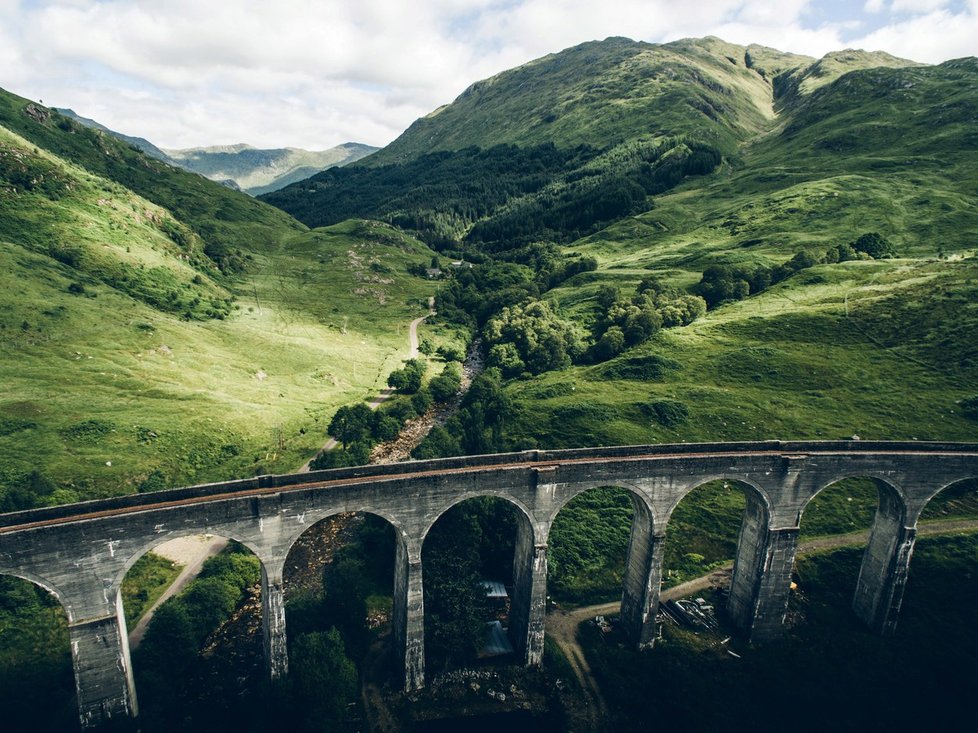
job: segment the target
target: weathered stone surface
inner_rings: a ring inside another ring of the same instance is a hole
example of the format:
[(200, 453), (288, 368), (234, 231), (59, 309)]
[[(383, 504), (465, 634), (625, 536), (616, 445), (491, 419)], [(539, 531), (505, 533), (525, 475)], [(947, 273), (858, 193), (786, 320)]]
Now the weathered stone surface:
[(26, 578), (52, 591), (65, 607), (71, 629), (82, 724), (89, 727), (136, 711), (124, 624), (118, 611), (121, 581), (135, 560), (158, 544), (179, 536), (210, 533), (238, 540), (253, 550), (262, 563), (265, 648), (270, 676), (285, 674), (287, 667), (281, 572), (289, 549), (303, 531), (322, 519), (344, 512), (369, 512), (389, 520), (398, 534), (393, 623), (407, 691), (424, 685), (424, 630), (421, 549), (426, 533), (446, 510), (470, 497), (495, 496), (515, 504), (521, 517), (514, 567), (516, 583), (510, 628), (526, 664), (539, 664), (542, 655), (547, 539), (553, 519), (566, 503), (587, 489), (613, 485), (631, 491), (636, 509), (623, 591), (623, 622), (640, 646), (650, 646), (659, 594), (663, 537), (672, 511), (690, 491), (711, 480), (739, 481), (750, 488), (739, 542), (729, 605), (733, 618), (754, 641), (776, 636), (784, 615), (799, 524), (806, 505), (819, 491), (846, 477), (872, 477), (882, 484), (881, 502), (860, 576), (853, 608), (872, 628), (887, 634), (895, 628), (919, 513), (944, 486), (978, 476), (978, 445), (831, 441), (694, 444), (526, 452), (352, 468), (249, 479), (0, 515), (0, 572)]

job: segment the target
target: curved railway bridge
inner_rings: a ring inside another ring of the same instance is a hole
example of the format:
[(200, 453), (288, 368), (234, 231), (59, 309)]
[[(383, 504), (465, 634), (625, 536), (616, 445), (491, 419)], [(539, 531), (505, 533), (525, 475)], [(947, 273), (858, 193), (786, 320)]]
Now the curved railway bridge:
[(671, 513), (684, 496), (702, 484), (719, 479), (741, 482), (747, 496), (728, 604), (729, 616), (753, 642), (775, 638), (783, 624), (801, 516), (809, 502), (823, 489), (847, 477), (869, 477), (879, 485), (879, 502), (853, 600), (854, 611), (871, 629), (886, 635), (895, 629), (920, 514), (928, 501), (943, 489), (962, 480), (978, 478), (978, 444), (918, 442), (765, 442), (664, 445), (521, 452), (259, 477), (0, 515), (0, 572), (30, 580), (56, 595), (67, 613), (81, 724), (87, 728), (137, 711), (120, 587), (127, 570), (146, 552), (162, 542), (181, 536), (209, 533), (235, 539), (250, 548), (261, 561), (264, 644), (268, 675), (283, 676), (288, 668), (282, 577), (288, 551), (302, 532), (325, 517), (344, 512), (366, 512), (385, 518), (397, 531), (393, 624), (405, 690), (424, 685), (424, 626), (421, 551), (426, 534), (442, 514), (465, 499), (494, 496), (514, 504), (519, 514), (510, 631), (515, 649), (528, 666), (542, 662), (548, 537), (555, 515), (576, 495), (596, 487), (621, 487), (631, 494), (634, 511), (620, 607), (623, 626), (639, 647), (650, 647), (655, 635), (664, 542)]

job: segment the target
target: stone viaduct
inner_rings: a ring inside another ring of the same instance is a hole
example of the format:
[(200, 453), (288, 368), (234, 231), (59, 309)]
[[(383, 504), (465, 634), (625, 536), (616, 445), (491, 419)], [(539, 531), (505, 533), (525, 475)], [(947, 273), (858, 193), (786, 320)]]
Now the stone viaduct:
[(728, 615), (749, 639), (759, 643), (777, 636), (785, 615), (801, 517), (809, 501), (823, 489), (847, 477), (870, 477), (879, 485), (879, 502), (853, 600), (854, 611), (872, 629), (885, 635), (895, 631), (919, 516), (929, 499), (960, 480), (978, 478), (978, 444), (866, 442), (771, 442), (668, 445), (523, 452), (261, 477), (0, 515), (0, 574), (16, 575), (44, 587), (58, 598), (66, 611), (82, 727), (93, 727), (118, 716), (136, 716), (137, 708), (120, 589), (124, 575), (137, 559), (160, 543), (179, 536), (209, 533), (235, 539), (250, 548), (261, 561), (264, 644), (268, 674), (273, 678), (286, 674), (288, 665), (282, 580), (287, 553), (301, 533), (320, 520), (343, 511), (378, 514), (392, 524), (398, 537), (394, 581), (394, 640), (402, 664), (405, 690), (424, 685), (424, 624), (421, 550), (426, 534), (441, 515), (457, 503), (478, 496), (498, 497), (517, 506), (519, 517), (510, 634), (523, 663), (540, 664), (543, 652), (548, 537), (551, 524), (563, 506), (581, 492), (598, 487), (620, 487), (630, 492), (634, 509), (621, 603), (622, 624), (641, 649), (653, 644), (667, 525), (674, 508), (693, 489), (715, 479), (741, 482), (747, 496), (728, 604)]

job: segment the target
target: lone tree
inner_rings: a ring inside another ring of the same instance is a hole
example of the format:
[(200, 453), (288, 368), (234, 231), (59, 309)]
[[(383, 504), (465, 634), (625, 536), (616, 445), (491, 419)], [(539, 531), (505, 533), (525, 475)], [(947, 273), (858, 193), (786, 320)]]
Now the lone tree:
[(859, 252), (863, 252), (875, 259), (884, 259), (893, 257), (896, 254), (895, 249), (889, 241), (876, 232), (871, 232), (862, 235), (851, 244), (852, 248)]
[(328, 425), (328, 433), (341, 442), (344, 450), (352, 443), (366, 438), (370, 431), (372, 415), (371, 411), (367, 405), (363, 402), (352, 405), (347, 405), (339, 408)]

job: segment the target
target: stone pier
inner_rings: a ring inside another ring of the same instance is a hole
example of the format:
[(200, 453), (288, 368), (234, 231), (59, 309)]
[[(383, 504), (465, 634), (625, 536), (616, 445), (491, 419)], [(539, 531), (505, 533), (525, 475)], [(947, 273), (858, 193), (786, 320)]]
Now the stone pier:
[(282, 568), (280, 564), (272, 570), (263, 563), (261, 577), (262, 620), (264, 649), (268, 675), (272, 681), (286, 675), (288, 671), (288, 657)]
[(855, 613), (870, 629), (882, 635), (892, 635), (895, 631), (906, 584), (916, 536), (916, 526), (905, 526), (905, 511), (895, 492), (881, 487), (878, 506), (870, 536), (869, 544), (863, 556), (852, 606)]
[(102, 618), (87, 619), (69, 624), (69, 636), (81, 725), (86, 728), (103, 726), (111, 721), (135, 716), (138, 712), (133, 682), (128, 643), (117, 613)]
[(733, 622), (753, 642), (764, 642), (780, 635), (786, 613), (799, 527), (773, 529), (768, 526), (768, 512), (759, 495), (753, 492), (747, 492), (747, 504), (742, 522), (727, 608), (727, 612)]
[(543, 659), (544, 627), (546, 604), (547, 558), (547, 545), (535, 543), (532, 526), (524, 519), (518, 523), (514, 557), (514, 585), (509, 617), (509, 634), (518, 658), (526, 665), (540, 665)]
[(403, 539), (399, 538), (396, 549), (393, 608), (393, 630), (394, 642), (403, 671), (404, 690), (410, 692), (424, 687), (425, 662), (424, 639), (424, 611), (422, 577), (422, 569), (420, 557), (411, 557)]
[(652, 648), (656, 635), (656, 615), (658, 610), (662, 576), (665, 533), (655, 534), (652, 515), (644, 503), (632, 496), (633, 516), (626, 558), (621, 605), (621, 624), (629, 638), (641, 649)]

